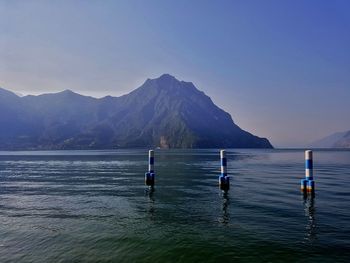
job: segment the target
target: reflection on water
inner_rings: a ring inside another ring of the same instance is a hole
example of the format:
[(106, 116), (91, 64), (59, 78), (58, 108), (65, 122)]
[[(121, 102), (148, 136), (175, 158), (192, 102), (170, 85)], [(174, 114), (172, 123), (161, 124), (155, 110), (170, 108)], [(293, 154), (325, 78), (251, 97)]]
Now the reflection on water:
[(154, 197), (155, 187), (153, 186), (145, 186), (145, 195), (148, 196), (151, 201), (154, 202)]
[(155, 220), (155, 200), (154, 196), (155, 188), (152, 186), (148, 186), (150, 187), (146, 187), (145, 191), (145, 195), (148, 197), (148, 201), (147, 203), (148, 207), (147, 211), (151, 220)]
[(229, 222), (230, 216), (228, 212), (229, 202), (229, 195), (228, 191), (223, 191), (221, 192), (222, 198), (222, 208), (221, 210), (222, 214), (220, 220), (218, 221), (224, 225), (227, 225)]
[(306, 238), (310, 243), (314, 243), (316, 241), (317, 237), (317, 230), (315, 217), (316, 213), (315, 204), (315, 198), (312, 196), (305, 196), (304, 199), (304, 207), (305, 215), (307, 218), (308, 222), (305, 229), (306, 229)]

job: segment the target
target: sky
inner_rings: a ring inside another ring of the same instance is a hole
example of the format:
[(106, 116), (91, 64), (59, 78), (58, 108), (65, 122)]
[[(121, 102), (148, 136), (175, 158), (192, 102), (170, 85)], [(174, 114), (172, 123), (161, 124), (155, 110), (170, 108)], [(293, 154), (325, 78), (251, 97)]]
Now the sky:
[(214, 103), (231, 114), (236, 124), (252, 133), (269, 139), (275, 147), (302, 147), (315, 140), (335, 132), (350, 130), (350, 1), (296, 0), (256, 0), (228, 1), (184, 0), (70, 1), (32, 1), (0, 0), (0, 87), (24, 94), (37, 94), (61, 91), (67, 89), (86, 95), (101, 97), (108, 95), (118, 96), (127, 93), (141, 85), (148, 78), (155, 78), (166, 72), (181, 80), (190, 81), (212, 98)]

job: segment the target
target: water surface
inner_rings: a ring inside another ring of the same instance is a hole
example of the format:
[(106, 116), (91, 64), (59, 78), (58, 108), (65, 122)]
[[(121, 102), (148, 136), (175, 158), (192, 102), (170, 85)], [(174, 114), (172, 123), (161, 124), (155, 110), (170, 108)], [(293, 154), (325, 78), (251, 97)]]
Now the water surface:
[(304, 154), (302, 150), (228, 150), (228, 167), (231, 178), (231, 188), (227, 194), (219, 190), (217, 185), (220, 166), (218, 150), (156, 150), (156, 184), (154, 192), (144, 186), (144, 173), (147, 169), (147, 150), (119, 150), (115, 151), (64, 151), (0, 152), (0, 262), (224, 262), (350, 262), (350, 151), (314, 151), (314, 162), (316, 189), (316, 197), (304, 199), (299, 190), (300, 179), (304, 177)]

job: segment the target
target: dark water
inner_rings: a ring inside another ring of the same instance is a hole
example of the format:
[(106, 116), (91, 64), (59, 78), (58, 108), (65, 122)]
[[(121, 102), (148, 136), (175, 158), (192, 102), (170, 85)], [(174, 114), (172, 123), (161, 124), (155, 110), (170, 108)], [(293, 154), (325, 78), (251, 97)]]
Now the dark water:
[(304, 200), (299, 190), (299, 183), (304, 174), (304, 154), (302, 150), (228, 150), (228, 167), (231, 178), (231, 189), (226, 196), (217, 187), (219, 171), (219, 154), (217, 150), (156, 151), (156, 185), (154, 193), (144, 186), (144, 173), (147, 169), (147, 150), (125, 150), (120, 151), (5, 152), (0, 152), (0, 262), (350, 262), (350, 151), (314, 151), (314, 161), (316, 188), (316, 197)]

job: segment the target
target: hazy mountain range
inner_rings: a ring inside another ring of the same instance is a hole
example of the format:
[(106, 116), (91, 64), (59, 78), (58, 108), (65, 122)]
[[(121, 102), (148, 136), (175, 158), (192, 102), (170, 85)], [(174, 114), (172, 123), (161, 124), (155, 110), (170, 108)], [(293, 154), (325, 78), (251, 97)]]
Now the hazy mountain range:
[(348, 131), (335, 133), (311, 143), (311, 146), (315, 148), (350, 148), (350, 130)]
[(134, 147), (191, 148), (216, 148), (220, 147), (231, 148), (273, 148), (267, 138), (259, 138), (239, 128), (233, 121), (230, 115), (215, 105), (210, 98), (200, 91), (190, 82), (180, 81), (167, 73), (156, 79), (147, 79), (142, 86), (126, 95), (119, 97), (108, 96), (100, 99), (80, 95), (69, 90), (57, 93), (34, 96), (30, 95), (21, 97), (5, 89), (0, 89), (0, 149), (104, 149)]

